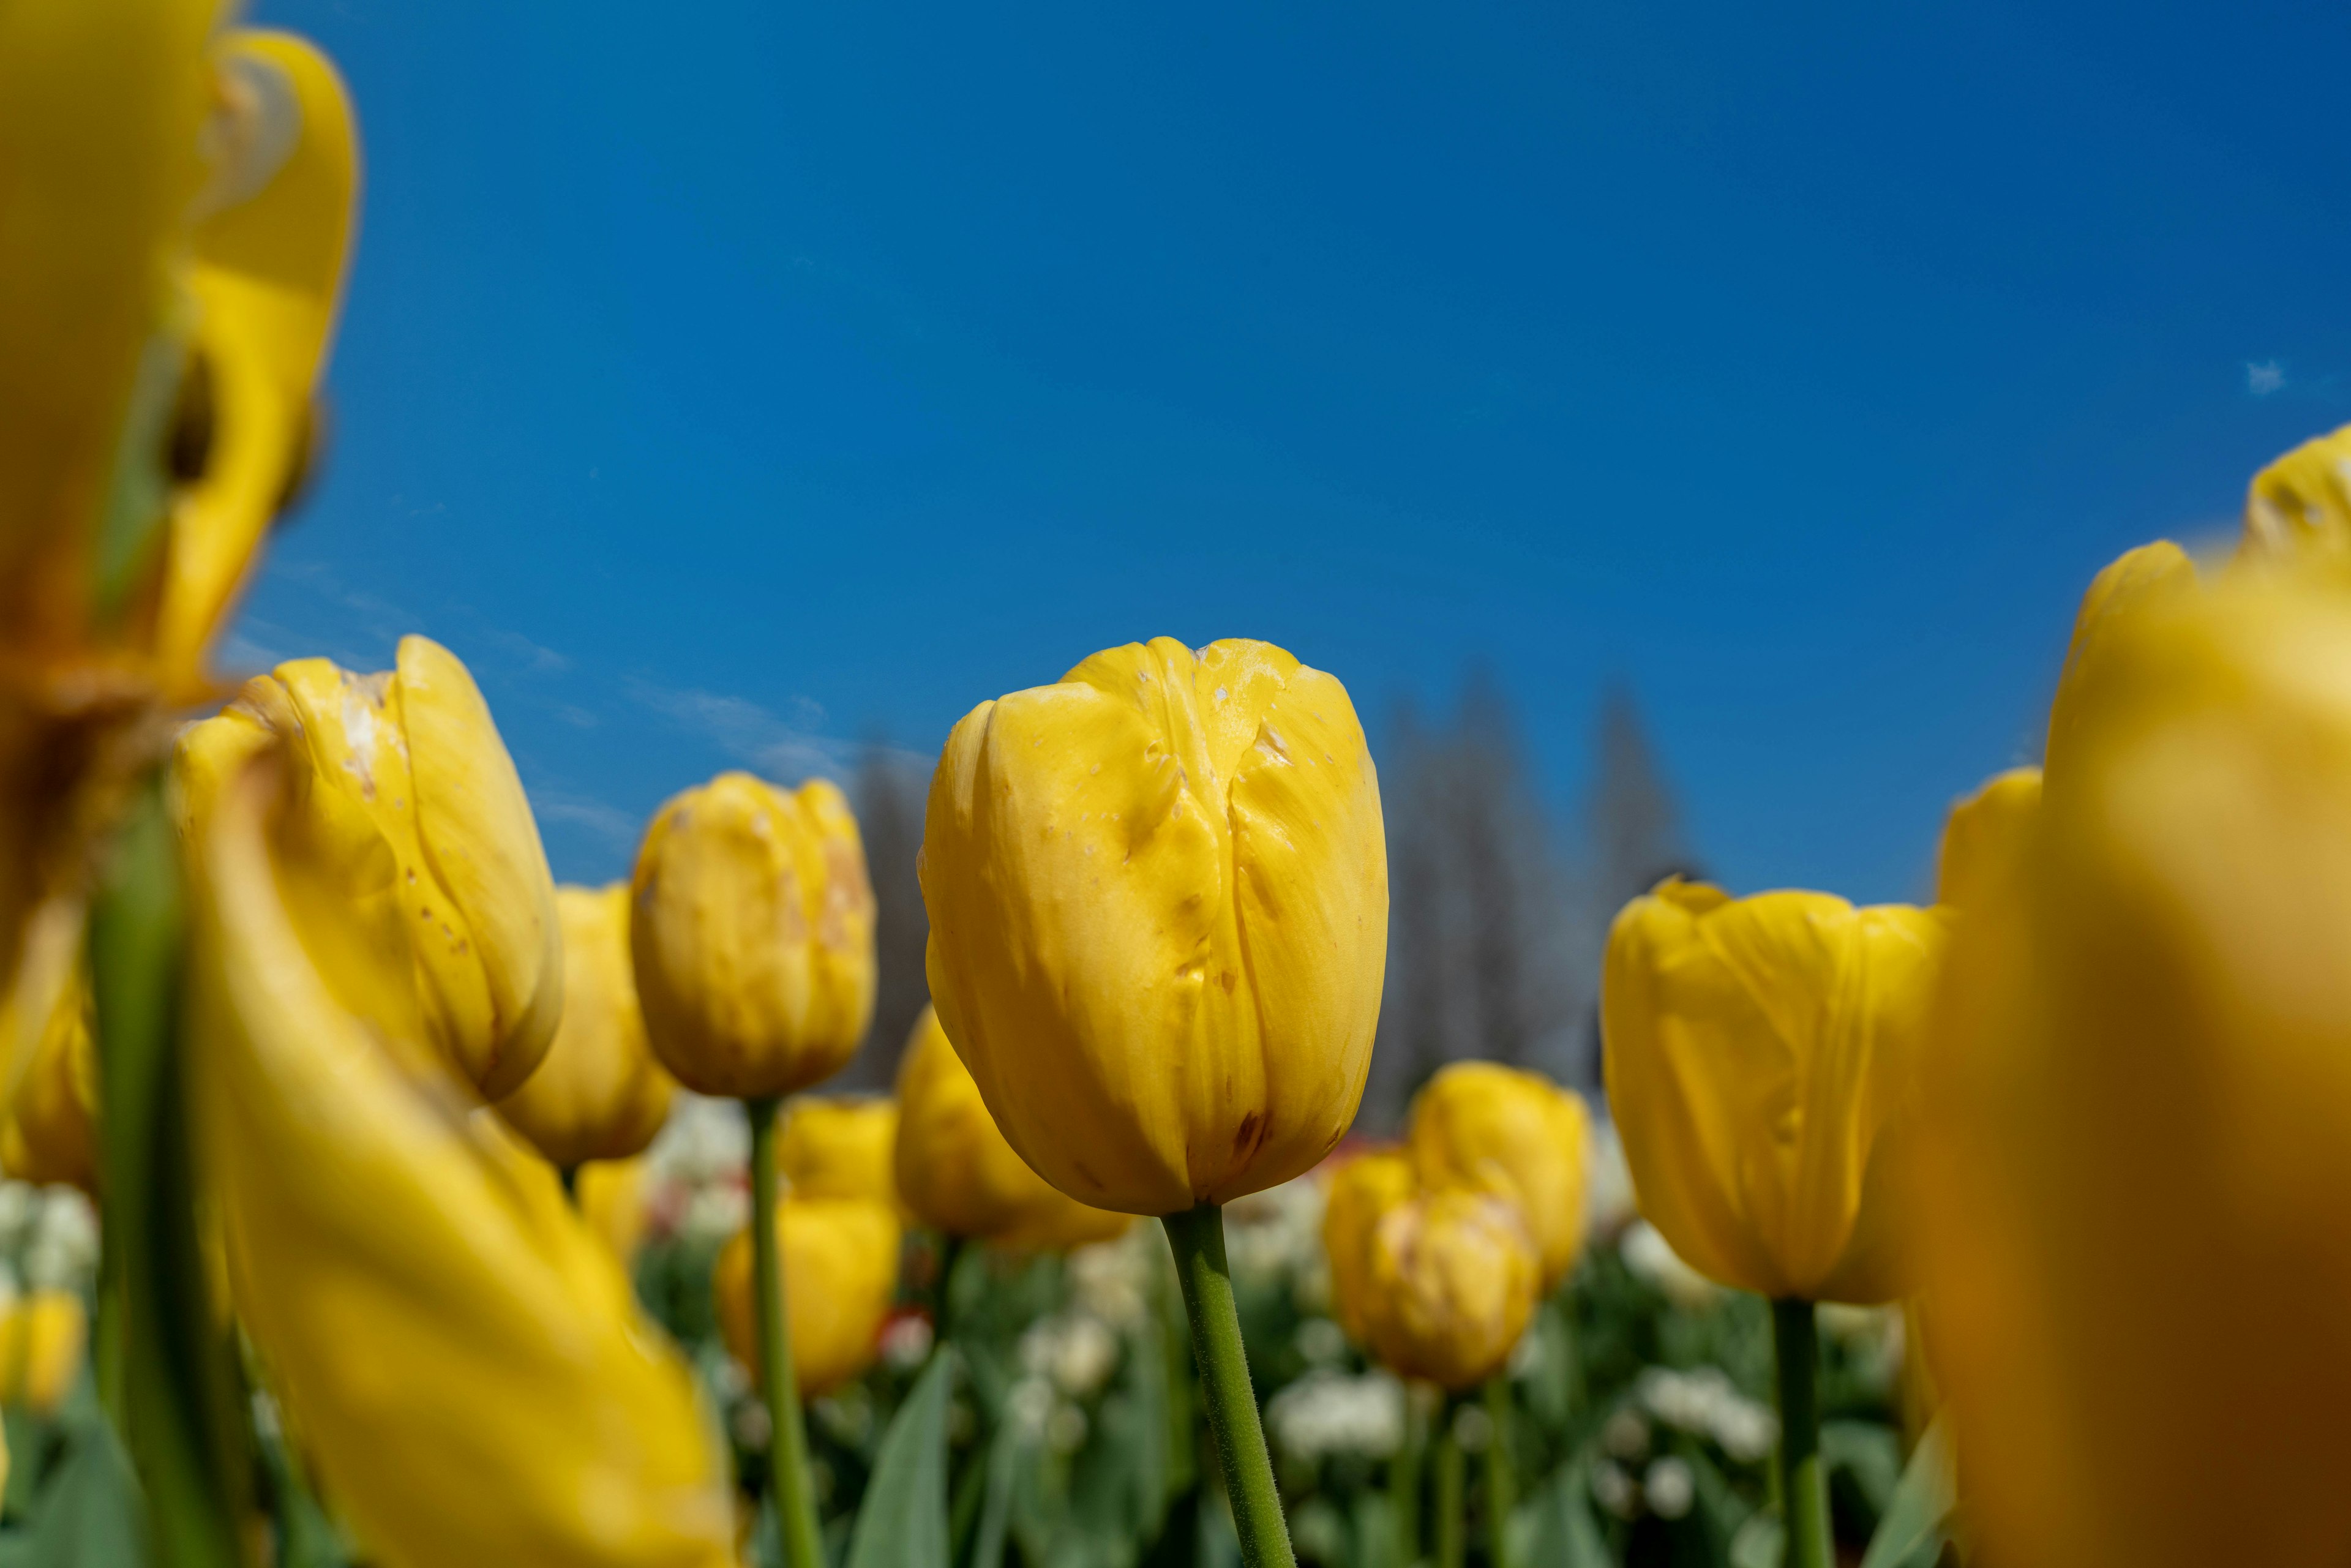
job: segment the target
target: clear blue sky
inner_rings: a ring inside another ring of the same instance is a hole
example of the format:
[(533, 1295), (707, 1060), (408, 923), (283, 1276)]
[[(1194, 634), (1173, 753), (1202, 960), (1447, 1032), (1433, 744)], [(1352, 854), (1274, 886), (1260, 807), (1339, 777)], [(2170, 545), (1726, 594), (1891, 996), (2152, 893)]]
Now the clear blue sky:
[(267, 0), (256, 17), (319, 37), (344, 65), (364, 124), (368, 182), (359, 255), (332, 377), (339, 435), (322, 490), (278, 545), (231, 649), (248, 662), (316, 652), (381, 668), (402, 631), (439, 636), (475, 667), (539, 807), (559, 877), (620, 875), (640, 820), (668, 793), (734, 762), (802, 773), (875, 729), (926, 753), (977, 700), (1050, 679), (1096, 647), (1153, 634), (1272, 639), (1346, 682), (1378, 743), (1401, 696), (1445, 704), (1471, 660), (1490, 661), (1518, 710), (1546, 797), (1568, 812), (1583, 799), (1597, 695), (1613, 677), (1635, 688), (1707, 863), (1736, 889), (1810, 883), (1871, 899), (1917, 894), (1947, 800), (2031, 749), (2075, 599), (2094, 569), (2130, 543), (2226, 527), (2262, 460), (2351, 416), (2351, 150), (2334, 83), (2351, 57), (2351, 12), (2338, 5), (1857, 4), (1771, 16), (1731, 4), (1012, 5), (549, 5), (448, 0)]

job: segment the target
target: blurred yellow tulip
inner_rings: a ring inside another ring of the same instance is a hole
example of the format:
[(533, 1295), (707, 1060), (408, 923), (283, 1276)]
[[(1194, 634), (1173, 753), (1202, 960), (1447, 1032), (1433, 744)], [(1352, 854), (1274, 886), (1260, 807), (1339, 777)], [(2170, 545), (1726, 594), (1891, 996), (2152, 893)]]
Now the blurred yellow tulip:
[(383, 1563), (670, 1564), (710, 1568), (731, 1563), (728, 1483), (684, 1362), (638, 1309), (626, 1275), (564, 1199), (551, 1169), (506, 1134), (420, 1034), (411, 954), (384, 939), (375, 909), (353, 894), (345, 863), (318, 852), (313, 736), (266, 737), (251, 762), (214, 779), (208, 807), (193, 823), (195, 864), (188, 1068), (195, 1149), (225, 1234), (236, 1312), (339, 1505)]
[(2015, 871), (2039, 812), (2043, 777), (2038, 768), (2019, 768), (1997, 775), (1954, 806), (1947, 819), (1938, 852), (1937, 903), (1944, 907), (1962, 910), (1989, 906), (1997, 899), (2000, 888)]
[(2093, 676), (2105, 649), (2142, 614), (2157, 612), (2198, 594), (2201, 587), (2195, 564), (2181, 549), (2169, 541), (2157, 541), (2126, 552), (2096, 574), (2078, 610), (2063, 673), (2052, 706), (2043, 768), (2061, 768), (2072, 744), (2078, 704), (2075, 693)]
[(0, 1314), (0, 1403), (44, 1415), (53, 1414), (71, 1392), (82, 1369), (88, 1337), (87, 1310), (80, 1294), (70, 1291), (42, 1288), (13, 1301)]
[[(26, 928), (37, 910), (78, 898), (92, 841), (111, 818), (129, 779), (169, 743), (168, 709), (208, 695), (203, 660), (308, 447), (311, 411), (344, 273), (357, 182), (354, 127), (342, 87), (323, 55), (282, 34), (215, 30), (225, 7), (187, 0), (21, 0), (0, 12), (0, 993), (15, 985)], [(19, 1054), (0, 1065), (0, 1091), (25, 1067)]]
[(628, 936), (628, 886), (616, 883), (600, 890), (563, 885), (554, 894), (562, 952), (562, 1014), (546, 1056), (521, 1086), (497, 1103), (497, 1113), (558, 1168), (625, 1158), (642, 1152), (661, 1130), (669, 1112), (674, 1083), (652, 1054), (636, 996)]
[(1505, 1189), (1517, 1200), (1540, 1253), (1546, 1292), (1566, 1277), (1583, 1243), (1585, 1220), (1585, 1180), (1591, 1119), (1583, 1100), (1538, 1074), (1484, 1061), (1462, 1061), (1444, 1067), (1422, 1088), (1413, 1103), (1407, 1142), (1419, 1178), (1427, 1186), (1467, 1186)]
[(786, 791), (746, 774), (732, 771), (666, 802), (649, 827), (635, 862), (631, 932), (638, 988), (654, 1051), (679, 1081), (700, 1093), (742, 1098), (777, 1097), (811, 1086), (845, 1066), (867, 1028), (874, 998), (873, 904), (857, 826), (840, 790), (822, 779)]
[(1267, 1188), (1311, 1168), (1352, 1124), (1363, 1091), (1380, 1002), (1386, 944), (1388, 879), (1377, 779), (1355, 713), (1340, 682), (1268, 643), (1233, 639), (1194, 651), (1164, 638), (1098, 653), (1061, 680), (980, 705), (955, 727), (931, 789), (920, 871), (931, 923), (927, 974), (941, 1019), (1006, 1137), (1033, 1168), (1066, 1194), (1100, 1207), (1163, 1216)]
[(0, 1131), (0, 1169), (15, 1178), (38, 1184), (67, 1183), (94, 1195), (98, 1186), (98, 1067), (90, 1027), (87, 983), (79, 975), (59, 994)]
[(1125, 1231), (1133, 1218), (1084, 1205), (1055, 1189), (1034, 1172), (1004, 1138), (931, 1008), (923, 1009), (901, 1059), (896, 1088), (900, 1114), (894, 1153), (897, 1188), (909, 1210), (919, 1221), (952, 1236), (985, 1240), (1015, 1250), (1057, 1251), (1114, 1239)]
[(1367, 1299), (1374, 1288), (1371, 1258), (1373, 1234), (1384, 1215), (1416, 1196), (1420, 1187), (1411, 1158), (1402, 1150), (1373, 1150), (1347, 1159), (1331, 1174), (1326, 1193), (1322, 1233), (1330, 1276), (1331, 1305), (1341, 1326), (1353, 1343), (1368, 1346)]
[[(860, 1375), (875, 1360), (880, 1334), (896, 1291), (901, 1235), (896, 1213), (890, 1205), (869, 1198), (810, 1197), (788, 1193), (778, 1206), (778, 1225), (794, 1367), (802, 1398), (816, 1398)], [(729, 1350), (758, 1384), (761, 1370), (756, 1334), (752, 1234), (748, 1229), (737, 1233), (721, 1251), (712, 1277), (719, 1324)]]
[(1938, 1376), (1967, 1468), (1970, 1529), (1987, 1562), (2139, 1568), (2228, 1563), (2311, 1568), (2351, 1558), (2351, 1433), (2337, 1414), (2351, 1398), (2351, 1235), (2340, 1210), (2351, 1183), (2351, 608), (2336, 585), (2292, 572), (2242, 575), (2139, 616), (2117, 632), (2075, 690), (2073, 744), (2048, 769), (2042, 819), (1999, 905), (1960, 923), (1941, 1016), (1922, 1204), (1911, 1218), (1926, 1243)]
[(2351, 424), (2301, 445), (2262, 470), (2250, 485), (2238, 559), (2249, 562), (2293, 561), (2305, 566), (2324, 562), (2337, 570), (2351, 562)]
[(1626, 906), (1612, 927), (1604, 966), (1603, 1010), (1607, 1091), (1641, 1210), (1681, 1258), (1717, 1281), (1771, 1297), (1876, 1303), (1907, 1292), (1896, 1194), (1880, 1160), (1899, 1150), (1902, 1119), (1911, 1107), (1948, 927), (1938, 912), (1896, 905), (1859, 908), (1829, 894), (1781, 891), (1736, 901), (1712, 886), (1670, 882)]
[(899, 1108), (885, 1098), (800, 1096), (790, 1102), (778, 1141), (778, 1172), (792, 1190), (805, 1197), (868, 1198), (899, 1207), (893, 1166), (899, 1124)]
[(1541, 1289), (1541, 1257), (1519, 1205), (1505, 1196), (1462, 1187), (1422, 1190), (1388, 1208), (1373, 1227), (1365, 1251), (1368, 1270), (1361, 1301), (1362, 1324), (1373, 1354), (1396, 1375), (1458, 1391), (1485, 1382), (1501, 1371), (1531, 1320)]
[(593, 1161), (578, 1167), (575, 1190), (578, 1210), (590, 1229), (602, 1240), (624, 1267), (632, 1263), (644, 1234), (646, 1222), (645, 1160), (641, 1156)]
[(174, 764), (183, 836), (200, 831), (217, 793), (250, 756), (274, 738), (290, 773), (288, 810), (306, 861), (340, 884), (356, 920), (388, 954), (399, 954), (410, 975), (421, 1031), (487, 1098), (498, 1098), (521, 1084), (545, 1056), (563, 1009), (563, 950), (551, 876), (527, 797), (482, 695), (464, 664), (440, 644), (413, 634), (399, 643), (396, 670), (358, 676), (322, 659), (294, 660), (251, 682), (223, 713), (183, 732)]

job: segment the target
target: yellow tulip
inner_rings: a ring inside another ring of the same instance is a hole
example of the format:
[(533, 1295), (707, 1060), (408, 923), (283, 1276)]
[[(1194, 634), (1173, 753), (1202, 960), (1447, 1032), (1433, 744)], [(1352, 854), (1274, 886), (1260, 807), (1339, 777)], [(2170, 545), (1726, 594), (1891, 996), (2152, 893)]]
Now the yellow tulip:
[(2042, 818), (2000, 906), (1962, 921), (1949, 982), (1928, 1176), (1914, 1223), (1928, 1244), (1938, 1375), (1967, 1465), (1970, 1527), (1987, 1561), (2144, 1568), (2229, 1562), (2299, 1568), (2351, 1557), (2351, 1434), (2336, 1415), (2351, 1393), (2351, 1332), (2342, 1309), (2351, 1256), (2340, 1200), (2351, 1183), (2351, 609), (2336, 586), (2267, 573), (2225, 580), (2123, 628), (2076, 691), (2074, 745), (2049, 768)]
[(2094, 674), (2105, 651), (2140, 616), (2162, 611), (2200, 592), (2196, 565), (2175, 543), (2158, 541), (2126, 552), (2096, 575), (2078, 611), (2064, 668), (2052, 706), (2044, 768), (2062, 768), (2076, 727), (2077, 692)]
[(274, 738), (292, 775), (290, 810), (304, 857), (338, 882), (370, 939), (407, 964), (421, 1030), (487, 1099), (517, 1087), (544, 1058), (564, 1007), (562, 947), (551, 876), (528, 800), (480, 692), (461, 661), (430, 639), (410, 635), (400, 642), (395, 671), (357, 676), (320, 658), (294, 661), (250, 682), (229, 708), (183, 734), (175, 764), (183, 835), (207, 818), (212, 799), (248, 757)]
[(67, 1183), (94, 1195), (98, 1185), (98, 1067), (89, 1023), (87, 985), (78, 976), (59, 996), (0, 1131), (0, 1168), (17, 1179), (41, 1184)]
[(590, 1229), (602, 1240), (624, 1267), (632, 1263), (646, 1228), (645, 1160), (641, 1156), (594, 1161), (579, 1167), (575, 1193), (580, 1214)]
[(874, 997), (873, 904), (857, 825), (838, 789), (820, 779), (790, 792), (736, 771), (675, 797), (660, 809), (640, 849), (634, 872), (632, 940), (639, 990), (654, 1051), (680, 1082), (701, 1093), (741, 1098), (776, 1097), (811, 1086), (845, 1065), (868, 1028)]
[(1387, 874), (1377, 779), (1356, 716), (1341, 684), (1268, 643), (1233, 639), (1195, 652), (1165, 638), (1098, 653), (1055, 685), (1018, 692), (974, 709), (953, 730), (929, 795), (921, 875), (931, 923), (927, 973), (941, 1020), (1013, 1148), (1055, 1187), (1096, 1207), (1166, 1215), (1267, 1188), (1313, 1167), (1349, 1127), (1361, 1099), (1379, 1006), (1386, 946)]
[[(816, 1398), (860, 1375), (876, 1358), (879, 1337), (896, 1291), (901, 1226), (890, 1205), (869, 1198), (808, 1197), (788, 1193), (778, 1206), (777, 1222), (786, 1294), (790, 1302), (789, 1333), (793, 1365), (802, 1397)], [(712, 1278), (721, 1331), (730, 1351), (758, 1384), (761, 1370), (756, 1334), (752, 1234), (748, 1229), (737, 1233), (720, 1252)]]
[(1390, 1210), (1413, 1198), (1420, 1188), (1411, 1158), (1401, 1150), (1377, 1150), (1349, 1158), (1331, 1175), (1326, 1194), (1322, 1232), (1330, 1275), (1330, 1296), (1335, 1317), (1351, 1340), (1368, 1346), (1368, 1298), (1373, 1290), (1372, 1239), (1380, 1219)]
[(1441, 1069), (1415, 1097), (1407, 1142), (1420, 1181), (1427, 1186), (1478, 1186), (1505, 1191), (1518, 1202), (1541, 1254), (1543, 1289), (1548, 1291), (1567, 1276), (1582, 1244), (1585, 1220), (1585, 1176), (1591, 1119), (1583, 1100), (1538, 1074), (1488, 1062), (1465, 1061)]
[(1368, 1271), (1361, 1303), (1363, 1327), (1374, 1355), (1401, 1377), (1426, 1380), (1455, 1392), (1484, 1383), (1501, 1370), (1523, 1333), (1540, 1296), (1540, 1254), (1517, 1203), (1498, 1194), (1453, 1187), (1421, 1191), (1385, 1210), (1372, 1229), (1366, 1252)]
[(561, 936), (563, 1011), (547, 1055), (523, 1084), (497, 1103), (498, 1113), (553, 1164), (563, 1168), (627, 1157), (642, 1152), (660, 1131), (668, 1114), (674, 1084), (652, 1054), (636, 996), (628, 937), (629, 899), (626, 884), (615, 883), (600, 890), (566, 885), (556, 889), (555, 904)]
[(2351, 560), (2351, 426), (2308, 442), (2261, 470), (2249, 487), (2239, 559), (2252, 561), (2326, 562), (2337, 570)]
[[(355, 138), (349, 106), (331, 66), (309, 46), (277, 34), (214, 30), (223, 7), (198, 0), (22, 0), (0, 13), (0, 993), (16, 985), (27, 923), (78, 898), (92, 841), (112, 817), (128, 780), (168, 743), (167, 710), (207, 695), (203, 659), (301, 456), (344, 271), (356, 185)], [(25, 1067), (21, 1053), (0, 1064), (1, 1090)]]
[(78, 1292), (46, 1288), (13, 1301), (0, 1315), (0, 1402), (48, 1416), (60, 1406), (80, 1375), (87, 1342), (87, 1310)]
[(948, 1235), (986, 1240), (1014, 1250), (1061, 1250), (1114, 1239), (1127, 1229), (1132, 1217), (1089, 1207), (1060, 1192), (1037, 1175), (1006, 1141), (930, 1007), (924, 1009), (901, 1059), (896, 1087), (900, 1113), (894, 1152), (896, 1186), (910, 1212), (920, 1221)]
[(900, 1113), (895, 1103), (883, 1098), (802, 1096), (792, 1101), (778, 1137), (778, 1169), (792, 1191), (810, 1197), (866, 1198), (898, 1206), (893, 1166)]
[(2038, 815), (2043, 781), (2039, 768), (2020, 768), (1999, 774), (1953, 808), (1947, 820), (1938, 854), (1937, 903), (1948, 908), (1967, 909), (1989, 905), (1998, 895), (1999, 887), (2014, 871)]
[(321, 855), (303, 789), (318, 788), (291, 736), (268, 741), (250, 763), (218, 779), (194, 828), (195, 886), (187, 1068), (200, 1172), (223, 1224), (236, 1312), (333, 1495), (375, 1557), (390, 1565), (510, 1563), (587, 1567), (619, 1563), (716, 1568), (731, 1563), (728, 1484), (684, 1362), (641, 1312), (624, 1272), (564, 1199), (553, 1172), (477, 1110), (472, 1092), (420, 1034), (410, 954), (386, 943), (367, 901), (354, 898), (345, 864)]
[(1872, 1303), (1906, 1293), (1895, 1195), (1880, 1161), (1900, 1150), (1902, 1118), (1910, 1107), (1947, 934), (1938, 912), (1895, 905), (1857, 908), (1833, 895), (1782, 891), (1735, 901), (1714, 887), (1670, 881), (1621, 912), (1611, 931), (1603, 970), (1603, 1012), (1607, 1092), (1642, 1213), (1682, 1258), (1716, 1281), (1773, 1297)]

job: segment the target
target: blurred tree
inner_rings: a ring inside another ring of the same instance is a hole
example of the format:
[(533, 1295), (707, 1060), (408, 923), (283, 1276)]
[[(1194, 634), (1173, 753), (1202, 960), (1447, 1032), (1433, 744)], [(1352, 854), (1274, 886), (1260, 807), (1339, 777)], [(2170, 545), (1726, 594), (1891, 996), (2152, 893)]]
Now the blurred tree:
[(925, 964), (928, 923), (916, 871), (930, 771), (930, 763), (875, 737), (864, 746), (849, 789), (862, 834), (876, 903), (877, 991), (872, 1023), (857, 1055), (830, 1088), (887, 1092), (893, 1082), (899, 1056), (914, 1023), (928, 999)]
[(1590, 979), (1585, 1023), (1574, 1083), (1596, 1091), (1601, 1083), (1601, 1046), (1597, 1004), (1597, 975), (1608, 929), (1622, 906), (1671, 874), (1701, 875), (1683, 832), (1678, 807), (1648, 738), (1629, 685), (1613, 683), (1604, 697), (1595, 745), (1594, 783), (1586, 815), (1590, 847), (1590, 904), (1584, 923), (1589, 940), (1579, 967)]

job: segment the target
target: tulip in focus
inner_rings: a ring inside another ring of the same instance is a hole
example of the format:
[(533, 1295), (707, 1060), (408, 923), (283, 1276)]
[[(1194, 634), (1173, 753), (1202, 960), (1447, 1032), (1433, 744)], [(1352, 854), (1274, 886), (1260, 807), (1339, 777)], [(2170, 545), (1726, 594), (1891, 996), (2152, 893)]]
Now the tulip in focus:
[(520, 1085), (544, 1058), (563, 1009), (563, 950), (552, 881), (529, 803), (480, 692), (464, 664), (436, 643), (413, 634), (400, 642), (396, 670), (359, 676), (320, 658), (292, 661), (251, 682), (222, 714), (192, 727), (181, 739), (175, 776), (183, 836), (199, 832), (218, 794), (257, 750), (270, 748), (288, 773), (285, 831), (306, 862), (339, 887), (366, 942), (400, 960), (414, 998), (403, 1010), (402, 1037), (422, 1033), (485, 1097), (495, 1099)]
[(923, 1009), (901, 1059), (896, 1087), (899, 1118), (894, 1155), (897, 1190), (916, 1219), (949, 1236), (983, 1240), (1014, 1250), (1062, 1250), (1114, 1239), (1131, 1225), (1130, 1216), (1088, 1207), (1057, 1190), (1034, 1172), (1004, 1138), (931, 1008)]
[(788, 791), (737, 771), (667, 801), (654, 819), (639, 851), (633, 877), (632, 937), (639, 991), (654, 1050), (677, 1080), (700, 1093), (749, 1099), (785, 1095), (820, 1082), (845, 1065), (868, 1028), (874, 996), (873, 904), (856, 823), (838, 789), (820, 779)]
[[(312, 759), (355, 728), (372, 738), (344, 755), (385, 763), (401, 731), (363, 727), (380, 710), (358, 686), (347, 709), (303, 733), (239, 719), (249, 758), (231, 765), (219, 734), (189, 733), (183, 764), (213, 776), (183, 781), (194, 866), (188, 1072), (196, 1152), (225, 1235), (236, 1312), (330, 1492), (378, 1560), (392, 1568), (462, 1563), (728, 1565), (731, 1562), (728, 1485), (684, 1362), (642, 1314), (626, 1275), (565, 1201), (553, 1173), (477, 1111), (475, 1091), (425, 1039), (413, 953), (385, 936), (390, 888), (352, 882), (352, 863), (391, 862), (361, 801), (321, 782)], [(447, 740), (411, 712), (406, 734), (418, 758)]]
[(42, 1289), (14, 1300), (0, 1313), (0, 1403), (46, 1416), (54, 1414), (71, 1392), (83, 1366), (88, 1337), (88, 1314), (80, 1294), (68, 1290)]
[(554, 893), (562, 953), (562, 1014), (546, 1056), (522, 1085), (496, 1103), (501, 1117), (560, 1170), (635, 1155), (650, 1145), (667, 1119), (674, 1083), (651, 1052), (637, 1000), (628, 940), (629, 898), (626, 883), (614, 883), (600, 890), (564, 885)]
[(807, 1197), (865, 1198), (897, 1207), (893, 1164), (899, 1123), (899, 1107), (883, 1098), (802, 1096), (789, 1105), (778, 1145), (778, 1169), (792, 1191)]
[(1905, 1294), (1907, 1283), (1885, 1160), (1899, 1151), (1900, 1129), (1913, 1096), (1947, 932), (1938, 912), (1896, 905), (1857, 908), (1830, 894), (1782, 892), (1736, 900), (1710, 886), (1672, 881), (1627, 905), (1614, 923), (1604, 964), (1603, 1010), (1607, 1090), (1642, 1212), (1684, 1260), (1718, 1281), (1777, 1299), (1878, 1303)]
[(1586, 1215), (1585, 1180), (1591, 1119), (1581, 1097), (1561, 1089), (1541, 1075), (1486, 1061), (1463, 1061), (1446, 1066), (1420, 1091), (1413, 1104), (1407, 1144), (1424, 1186), (1499, 1186), (1513, 1196), (1539, 1249), (1546, 1293), (1566, 1277), (1582, 1245)]
[(68, 1184), (94, 1196), (98, 1188), (98, 1068), (89, 1021), (87, 983), (78, 971), (55, 1000), (5, 1121), (0, 1119), (0, 1170), (17, 1179), (40, 1184)]
[[(792, 1304), (789, 1326), (792, 1362), (803, 1397), (820, 1396), (854, 1379), (872, 1364), (897, 1285), (901, 1227), (891, 1205), (870, 1198), (806, 1197), (789, 1193), (778, 1207), (777, 1220), (787, 1293)], [(713, 1276), (718, 1319), (730, 1351), (758, 1383), (761, 1370), (755, 1307), (752, 1235), (740, 1231), (721, 1251)]]
[(2001, 906), (1962, 921), (1952, 965), (1924, 1201), (1911, 1220), (1928, 1243), (1938, 1374), (1967, 1469), (1971, 1531), (1988, 1562), (2164, 1568), (2225, 1562), (2308, 1568), (2351, 1559), (2351, 1431), (2339, 1417), (2351, 1404), (2351, 1228), (2343, 1220), (2351, 1178), (2351, 604), (2324, 569), (2244, 574), (2133, 618), (2074, 683), (2070, 747), (2049, 765), (2041, 820)]

